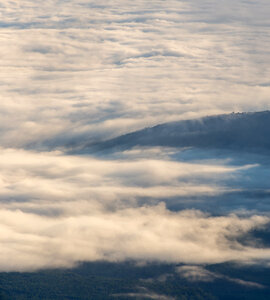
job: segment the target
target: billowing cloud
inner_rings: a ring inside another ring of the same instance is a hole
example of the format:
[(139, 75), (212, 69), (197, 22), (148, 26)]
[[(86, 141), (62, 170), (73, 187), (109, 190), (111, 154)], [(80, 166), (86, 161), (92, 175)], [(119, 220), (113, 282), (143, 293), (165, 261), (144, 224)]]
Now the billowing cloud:
[(237, 238), (249, 231), (264, 225), (269, 222), (269, 218), (256, 216), (249, 218), (241, 219), (235, 216), (221, 217), (211, 217), (195, 211), (183, 211), (176, 213), (166, 210), (163, 205), (122, 209), (112, 212), (105, 211), (99, 208), (83, 206), (79, 203), (73, 203), (76, 214), (72, 214), (55, 217), (45, 216), (14, 210), (1, 209), (0, 213), (1, 217), (1, 254), (0, 267), (2, 271), (37, 269), (47, 267), (62, 267), (71, 266), (81, 261), (93, 261), (98, 260), (121, 261), (128, 259), (143, 261), (157, 261), (195, 263), (215, 263), (234, 260), (244, 261), (268, 260), (270, 255), (269, 249), (252, 248), (237, 242)]
[[(242, 169), (242, 167), (235, 167), (218, 164), (188, 163), (159, 159), (154, 160), (136, 159), (103, 160), (89, 157), (68, 156), (58, 152), (52, 153), (37, 153), (23, 150), (1, 149), (1, 179), (0, 242), (1, 248), (0, 269), (6, 271), (35, 269), (49, 267), (63, 267), (72, 266), (81, 261), (93, 261), (98, 260), (121, 261), (126, 260), (180, 262), (191, 263), (214, 263), (235, 260), (245, 261), (268, 260), (270, 253), (268, 248), (259, 248), (255, 245), (240, 243), (240, 238), (252, 230), (263, 227), (270, 221), (268, 217), (256, 215), (241, 217), (232, 214), (225, 216), (212, 216), (197, 210), (185, 210), (174, 212), (168, 210), (160, 198), (196, 195), (217, 195), (222, 192), (222, 185), (210, 184), (215, 178), (224, 178)], [(139, 200), (147, 197), (147, 201)], [(203, 177), (205, 182), (200, 184)]]

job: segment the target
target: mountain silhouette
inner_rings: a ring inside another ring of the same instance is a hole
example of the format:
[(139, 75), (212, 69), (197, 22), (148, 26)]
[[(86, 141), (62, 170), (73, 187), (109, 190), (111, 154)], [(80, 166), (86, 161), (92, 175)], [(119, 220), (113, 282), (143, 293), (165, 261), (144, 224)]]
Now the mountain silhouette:
[(137, 146), (144, 147), (160, 146), (171, 147), (186, 147), (209, 148), (240, 150), (257, 150), (270, 151), (270, 111), (262, 111), (264, 112), (244, 113), (235, 113), (211, 116), (205, 117), (200, 119), (188, 120), (166, 123), (147, 128), (120, 136), (106, 141), (94, 144), (87, 144), (83, 147), (82, 152), (92, 152), (108, 150), (112, 150), (116, 151), (129, 149)]

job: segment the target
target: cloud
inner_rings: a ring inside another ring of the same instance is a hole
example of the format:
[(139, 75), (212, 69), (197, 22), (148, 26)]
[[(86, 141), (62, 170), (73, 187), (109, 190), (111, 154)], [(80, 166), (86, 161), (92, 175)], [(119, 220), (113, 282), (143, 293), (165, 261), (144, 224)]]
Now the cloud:
[(246, 287), (257, 288), (265, 288), (264, 286), (255, 282), (247, 281), (236, 278), (233, 278), (222, 274), (209, 271), (206, 269), (200, 266), (190, 265), (189, 267), (188, 265), (186, 266), (177, 267), (177, 271), (180, 275), (182, 277), (190, 281), (194, 282), (198, 281), (203, 282), (211, 282), (220, 279), (229, 281)]
[[(72, 200), (88, 200), (94, 198), (102, 199), (105, 204), (109, 198), (112, 202), (118, 199), (126, 202), (130, 199), (138, 197), (150, 197), (157, 198), (162, 197), (197, 195), (213, 195), (221, 193), (226, 188), (212, 183), (213, 178), (225, 179), (231, 173), (241, 169), (243, 167), (233, 167), (222, 165), (218, 165), (194, 163), (186, 163), (160, 159), (133, 158), (112, 160), (89, 157), (68, 156), (59, 152), (39, 153), (31, 151), (8, 149), (1, 149), (1, 156), (0, 160), (2, 189), (0, 193), (0, 199), (25, 199), (29, 202), (33, 199), (46, 200), (51, 197), (65, 201)], [(81, 199), (76, 199), (79, 194)]]
[(215, 273), (207, 270), (202, 267), (198, 266), (180, 266), (182, 267), (177, 267), (177, 272), (183, 277), (190, 281), (194, 281), (211, 282), (215, 280), (217, 278), (219, 278), (219, 276)]
[(269, 109), (269, 86), (265, 85), (265, 78), (269, 77), (269, 56), (266, 50), (269, 46), (268, 25), (269, 4), (266, 0), (255, 4), (250, 1), (226, 1), (226, 5), (221, 1), (208, 1), (203, 4), (199, 0), (187, 1), (177, 1), (173, 0), (150, 3), (146, 1), (126, 1), (120, 0), (96, 2), (71, 0), (64, 3), (60, 1), (48, 1), (40, 6), (40, 1), (6, 1), (1, 6), (1, 55), (3, 62), (1, 69), (1, 95), (4, 100), (0, 103), (1, 119), (1, 145), (21, 147), (27, 145), (33, 147), (42, 146), (49, 148), (59, 147), (77, 140), (88, 141), (115, 136), (119, 134), (162, 122), (189, 118), (224, 112)]
[[(101, 158), (66, 154), (70, 147), (97, 141), (157, 123), (237, 110), (269, 110), (269, 87), (264, 79), (269, 77), (269, 17), (269, 3), (263, 0), (255, 6), (252, 1), (226, 1), (207, 1), (203, 4), (199, 0), (185, 1), (98, 1), (79, 0), (35, 2), (28, 0), (13, 1), (5, 0), (0, 5), (1, 21), (0, 25), (1, 59), (0, 148), (0, 199), (1, 203), (0, 214), (0, 270), (5, 271), (74, 266), (77, 262), (100, 260), (119, 261), (127, 259), (142, 261), (160, 261), (194, 263), (224, 262), (230, 260), (251, 261), (269, 259), (269, 249), (241, 244), (240, 237), (256, 228), (260, 228), (270, 222), (266, 212), (252, 210), (244, 217), (237, 216), (230, 210), (218, 216), (205, 213), (214, 201), (208, 199), (247, 189), (248, 178), (256, 178), (256, 167), (262, 171), (262, 167), (244, 162), (238, 166), (216, 159), (206, 161), (176, 161), (171, 150), (151, 149), (120, 153)], [(172, 198), (187, 205), (192, 196), (196, 202), (204, 202), (201, 210), (185, 209), (173, 212), (166, 205)]]
[[(235, 216), (221, 217), (210, 217), (197, 211), (185, 211), (174, 213), (167, 210), (163, 205), (144, 207), (119, 209), (113, 212), (108, 212), (103, 209), (76, 202), (70, 208), (69, 215), (53, 216), (49, 217), (17, 210), (0, 209), (1, 221), (1, 254), (0, 267), (1, 271), (30, 270), (51, 267), (65, 267), (72, 266), (81, 261), (93, 261), (97, 260), (120, 261), (128, 259), (140, 261), (150, 261), (196, 263), (215, 263), (234, 260), (245, 261), (268, 259), (270, 254), (269, 249), (262, 249), (245, 246), (234, 240), (252, 229), (260, 227), (269, 222), (269, 218), (256, 216), (249, 218), (241, 219)], [(76, 211), (72, 215), (72, 208)]]
[[(261, 260), (269, 260), (269, 248), (258, 248), (255, 243), (246, 245), (242, 243), (240, 238), (252, 230), (261, 228), (268, 224), (270, 217), (253, 214), (245, 217), (239, 217), (233, 214), (222, 216), (215, 216), (196, 210), (185, 210), (174, 212), (167, 209), (160, 197), (219, 194), (222, 186), (204, 183), (200, 185), (201, 178), (209, 178), (209, 183), (220, 176), (221, 179), (242, 168), (222, 165), (185, 163), (161, 159), (152, 160), (140, 158), (133, 159), (104, 160), (88, 157), (67, 156), (60, 152), (42, 153), (11, 149), (2, 149), (0, 162), (1, 170), (0, 183), (1, 187), (0, 234), (1, 249), (0, 270), (4, 271), (25, 270), (32, 270), (49, 267), (70, 267), (81, 261), (94, 261), (98, 260), (119, 261), (127, 260), (196, 263), (215, 263), (234, 260), (246, 262)], [(148, 201), (140, 201), (143, 197), (148, 197)]]
[(148, 299), (169, 300), (173, 300), (176, 298), (168, 296), (154, 293), (145, 288), (139, 288), (137, 293), (133, 293), (117, 294), (111, 296), (120, 298), (118, 297), (130, 298), (143, 299), (147, 298)]

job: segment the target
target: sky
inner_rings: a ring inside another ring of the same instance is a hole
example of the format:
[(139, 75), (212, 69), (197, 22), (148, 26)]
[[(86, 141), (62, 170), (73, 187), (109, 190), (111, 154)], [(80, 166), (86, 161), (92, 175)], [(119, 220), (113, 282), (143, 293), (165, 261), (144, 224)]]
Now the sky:
[[(159, 123), (241, 111), (258, 111), (270, 109), (270, 38), (270, 1), (232, 0), (168, 0), (148, 1), (114, 0), (110, 1), (62, 0), (35, 1), (23, 0), (2, 0), (0, 6), (0, 167), (0, 253), (0, 271), (35, 270), (40, 268), (73, 266), (82, 261), (108, 260), (113, 261), (134, 260), (197, 264), (217, 263), (233, 260), (244, 262), (269, 261), (270, 250), (251, 244), (241, 244), (239, 238), (251, 230), (265, 226), (269, 221), (267, 202), (261, 202), (260, 207), (246, 201), (241, 193), (249, 188), (265, 190), (269, 189), (267, 179), (270, 169), (265, 157), (255, 160), (247, 155), (236, 165), (237, 154), (203, 159), (199, 153), (187, 162), (176, 150), (158, 148), (133, 150), (106, 157), (66, 153), (70, 146), (96, 142)], [(181, 209), (175, 209), (175, 202), (180, 205)], [(258, 173), (263, 179), (259, 182)]]

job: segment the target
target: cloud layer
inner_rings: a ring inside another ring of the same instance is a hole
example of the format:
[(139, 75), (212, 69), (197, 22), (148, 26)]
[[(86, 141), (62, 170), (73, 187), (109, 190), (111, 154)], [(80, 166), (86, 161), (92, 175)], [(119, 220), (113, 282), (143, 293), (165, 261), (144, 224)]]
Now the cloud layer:
[[(200, 156), (189, 159), (171, 149), (135, 149), (101, 158), (66, 154), (69, 146), (94, 142), (157, 123), (232, 111), (249, 111), (269, 109), (270, 70), (269, 1), (203, 1), (195, 0), (139, 1), (123, 0), (102, 1), (77, 0), (57, 1), (3, 0), (0, 5), (0, 83), (1, 91), (0, 114), (0, 271), (31, 270), (40, 268), (72, 266), (81, 261), (105, 260), (114, 261), (130, 260), (196, 263), (214, 263), (232, 260), (248, 261), (269, 260), (269, 249), (253, 244), (240, 243), (240, 238), (254, 229), (267, 226), (269, 218), (265, 202), (258, 208), (234, 199), (234, 207), (214, 215), (210, 208), (214, 202), (219, 207), (219, 197), (248, 189), (249, 181), (254, 189), (259, 185), (265, 191), (269, 185), (266, 179), (259, 182), (257, 174), (269, 175), (269, 167), (255, 161), (243, 160), (234, 165), (225, 156), (201, 160)], [(182, 204), (181, 210), (169, 210), (170, 201)], [(235, 212), (240, 206), (241, 216)]]
[(152, 124), (224, 112), (260, 110), (269, 108), (269, 51), (269, 3), (265, 0), (255, 4), (251, 1), (185, 1), (135, 1), (116, 0), (112, 1), (48, 1), (23, 1), (3, 1), (0, 8), (1, 18), (0, 30), (1, 48), (1, 95), (3, 100), (0, 105), (1, 117), (1, 144), (12, 146), (44, 144), (48, 147), (85, 139), (94, 140), (115, 135)]
[(240, 218), (234, 214), (215, 217), (197, 210), (185, 210), (174, 212), (167, 209), (161, 198), (218, 195), (227, 189), (221, 183), (238, 172), (251, 166), (235, 167), (220, 163), (213, 164), (209, 162), (180, 162), (162, 158), (149, 160), (142, 158), (105, 160), (87, 157), (68, 156), (58, 152), (50, 153), (38, 153), (22, 150), (1, 149), (1, 177), (0, 244), (1, 249), (0, 270), (4, 271), (21, 270), (30, 270), (48, 267), (61, 267), (72, 266), (81, 261), (93, 261), (98, 260), (121, 261), (128, 259), (142, 261), (157, 261), (195, 263), (214, 263), (235, 260), (246, 262), (269, 259), (270, 251), (266, 248), (260, 248), (255, 244), (243, 244), (239, 239), (253, 229), (264, 227), (270, 221), (268, 216), (253, 215)]

